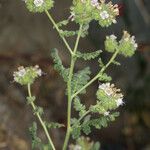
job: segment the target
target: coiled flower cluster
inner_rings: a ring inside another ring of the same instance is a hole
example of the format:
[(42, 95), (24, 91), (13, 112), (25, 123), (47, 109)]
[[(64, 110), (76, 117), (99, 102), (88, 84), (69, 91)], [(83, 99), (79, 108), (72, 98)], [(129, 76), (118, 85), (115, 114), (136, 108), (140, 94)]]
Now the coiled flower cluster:
[(91, 109), (93, 112), (97, 112), (106, 116), (108, 116), (109, 115), (111, 110), (114, 110), (120, 106), (124, 104), (123, 99), (123, 95), (120, 91), (120, 89), (117, 89), (114, 84), (106, 83), (102, 83), (104, 84), (99, 85), (99, 88), (97, 92), (97, 104), (95, 106), (91, 107)]
[(34, 13), (38, 12), (41, 13), (45, 11), (46, 10), (48, 10), (52, 8), (54, 3), (54, 1), (52, 0), (24, 0), (26, 5), (26, 6), (30, 12), (34, 12)]
[(117, 39), (118, 38), (114, 35), (107, 36), (105, 42), (105, 48), (108, 52), (112, 52), (113, 54), (118, 48), (119, 52), (118, 53), (125, 56), (126, 57), (131, 57), (135, 52), (138, 46), (138, 45), (135, 40), (135, 37), (130, 35), (126, 30), (125, 32), (124, 30), (123, 35), (120, 41), (118, 43)]
[(116, 16), (120, 15), (119, 14), (119, 12), (118, 5), (113, 5), (112, 2), (106, 3), (106, 1), (104, 0), (100, 0), (100, 2), (97, 0), (74, 0), (73, 2), (73, 6), (71, 8), (72, 14), (74, 14), (74, 19), (76, 23), (82, 24), (86, 24), (93, 20), (97, 20), (102, 27), (107, 27), (111, 25), (112, 23), (116, 23)]
[(14, 81), (22, 85), (32, 84), (36, 78), (42, 75), (42, 72), (38, 65), (37, 65), (33, 67), (26, 67), (20, 66), (16, 72), (14, 72), (13, 77), (14, 77)]

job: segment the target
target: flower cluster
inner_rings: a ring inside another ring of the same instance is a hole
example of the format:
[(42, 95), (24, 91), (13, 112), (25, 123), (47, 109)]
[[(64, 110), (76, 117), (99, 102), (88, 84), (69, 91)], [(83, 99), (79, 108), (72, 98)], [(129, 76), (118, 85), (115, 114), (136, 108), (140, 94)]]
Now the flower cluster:
[(126, 32), (125, 30), (122, 38), (119, 42), (119, 49), (121, 54), (127, 57), (131, 57), (135, 52), (138, 46), (136, 42), (135, 41), (135, 37), (130, 35), (127, 31)]
[(73, 6), (71, 8), (71, 13), (75, 15), (73, 16), (75, 21), (76, 22), (80, 24), (86, 24), (93, 20), (97, 20), (102, 27), (107, 27), (111, 25), (112, 23), (116, 23), (116, 16), (120, 15), (119, 14), (119, 12), (118, 5), (112, 5), (112, 3), (111, 2), (107, 3), (106, 4), (105, 0), (100, 0), (100, 2), (97, 0), (74, 0), (73, 2)]
[(109, 52), (114, 52), (118, 46), (117, 37), (114, 35), (109, 35), (111, 36), (106, 36), (105, 45), (105, 49)]
[(29, 11), (34, 12), (41, 12), (39, 13), (46, 11), (44, 10), (48, 10), (52, 8), (53, 6), (54, 1), (52, 0), (24, 0)]
[(99, 88), (97, 92), (97, 104), (95, 106), (91, 107), (91, 110), (94, 112), (100, 112), (98, 113), (105, 115), (103, 116), (107, 116), (109, 115), (111, 110), (114, 110), (120, 106), (124, 104), (123, 99), (123, 95), (124, 94), (120, 93), (120, 89), (117, 89), (114, 84), (106, 83), (102, 83), (104, 84), (99, 85)]
[(118, 43), (117, 39), (118, 38), (114, 35), (107, 36), (105, 42), (105, 49), (109, 52), (114, 52), (118, 49), (119, 50), (119, 54), (121, 54), (125, 56), (126, 57), (130, 57), (134, 54), (136, 49), (137, 49), (138, 46), (136, 42), (135, 41), (135, 37), (130, 35), (127, 31), (124, 31), (123, 35), (120, 41)]
[(26, 67), (20, 66), (18, 69), (18, 71), (14, 72), (13, 77), (14, 77), (14, 81), (22, 85), (32, 84), (36, 78), (42, 75), (42, 72), (38, 65), (37, 65), (33, 67)]

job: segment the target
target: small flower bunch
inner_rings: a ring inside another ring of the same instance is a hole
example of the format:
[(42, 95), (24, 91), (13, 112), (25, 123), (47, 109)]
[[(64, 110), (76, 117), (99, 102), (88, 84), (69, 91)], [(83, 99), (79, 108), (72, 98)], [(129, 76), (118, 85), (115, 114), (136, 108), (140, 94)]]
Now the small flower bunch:
[(14, 72), (13, 77), (14, 77), (14, 81), (22, 85), (26, 85), (31, 84), (35, 81), (35, 79), (42, 75), (42, 72), (38, 65), (37, 65), (33, 67), (26, 67), (20, 66), (18, 69), (18, 71)]
[(73, 15), (75, 22), (81, 24), (87, 24), (91, 21), (94, 20), (98, 21), (101, 26), (103, 27), (107, 27), (111, 25), (112, 23), (116, 23), (116, 16), (120, 15), (119, 14), (119, 12), (118, 5), (113, 5), (111, 2), (107, 3), (106, 4), (105, 0), (101, 0), (100, 2), (97, 0), (74, 0), (73, 2), (73, 6), (71, 7), (71, 11)]
[(118, 43), (117, 38), (115, 35), (106, 36), (105, 45), (105, 49), (109, 52), (114, 53), (117, 49), (119, 52), (119, 54), (121, 54), (125, 56), (126, 57), (132, 57), (130, 56), (134, 55), (135, 52), (138, 46), (135, 40), (135, 37), (130, 35), (126, 30), (125, 32), (124, 30), (123, 35), (120, 41)]
[(104, 83), (100, 85), (99, 84), (99, 88), (97, 92), (97, 103), (96, 105), (91, 107), (93, 112), (99, 112), (101, 114), (105, 114), (103, 115), (108, 116), (111, 110), (114, 110), (120, 106), (124, 104), (123, 99), (123, 95), (124, 94), (120, 93), (120, 89), (117, 89), (114, 84), (110, 84), (108, 81), (108, 83)]
[(30, 12), (35, 12), (33, 13), (39, 12), (40, 13), (46, 11), (44, 10), (48, 10), (52, 8), (54, 3), (54, 1), (52, 0), (24, 0), (26, 5), (26, 6)]

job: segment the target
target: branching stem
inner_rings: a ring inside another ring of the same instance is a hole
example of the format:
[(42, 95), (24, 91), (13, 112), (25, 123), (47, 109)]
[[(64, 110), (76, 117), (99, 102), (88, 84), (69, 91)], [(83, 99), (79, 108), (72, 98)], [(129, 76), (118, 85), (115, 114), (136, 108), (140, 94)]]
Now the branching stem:
[(63, 150), (66, 150), (67, 148), (68, 143), (69, 141), (71, 130), (71, 108), (72, 98), (71, 93), (72, 95), (71, 83), (73, 75), (73, 73), (75, 62), (76, 60), (74, 56), (75, 56), (78, 46), (82, 31), (82, 25), (80, 25), (80, 26), (77, 38), (75, 44), (74, 51), (73, 49), (73, 54), (71, 56), (71, 62), (69, 75), (67, 84), (68, 98), (68, 103), (67, 118), (67, 130), (65, 139), (63, 147)]
[[(38, 112), (34, 114), (37, 116), (37, 117), (43, 128), (47, 138), (52, 149), (52, 150), (56, 150), (54, 145), (52, 141), (47, 128), (44, 123), (44, 122), (41, 117), (39, 113)], [(29, 98), (32, 98), (31, 90), (31, 86), (32, 85), (28, 84), (28, 92)], [(36, 107), (34, 103), (34, 102), (29, 103), (31, 104), (33, 111), (36, 111)]]
[(65, 38), (60, 32), (60, 30), (57, 25), (56, 23), (49, 12), (46, 10), (45, 11), (45, 12), (49, 19), (52, 23), (55, 28), (59, 34), (63, 41), (69, 51), (72, 56), (73, 52)]
[(81, 91), (85, 89), (95, 81), (99, 78), (100, 74), (104, 72), (115, 59), (119, 51), (120, 50), (116, 50), (116, 51), (106, 65), (103, 67), (102, 68), (98, 74), (92, 79), (84, 86), (75, 93), (72, 95), (72, 98), (76, 97)]

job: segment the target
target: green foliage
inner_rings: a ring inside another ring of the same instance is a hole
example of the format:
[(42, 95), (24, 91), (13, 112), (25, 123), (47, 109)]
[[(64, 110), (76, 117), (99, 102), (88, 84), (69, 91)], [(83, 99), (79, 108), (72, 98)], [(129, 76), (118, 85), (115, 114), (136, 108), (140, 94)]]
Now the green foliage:
[(36, 122), (33, 122), (32, 127), (29, 128), (30, 133), (32, 140), (32, 149), (35, 149), (41, 147), (41, 140), (37, 135), (37, 126)]
[(50, 129), (54, 129), (64, 127), (64, 125), (62, 124), (57, 123), (53, 122), (47, 123), (49, 122), (45, 122), (45, 125)]
[(100, 68), (104, 67), (105, 66), (101, 58), (99, 58), (98, 61)]
[[(88, 80), (89, 82), (91, 72), (89, 67), (84, 68), (83, 70), (79, 71), (78, 72), (74, 74), (72, 81), (72, 94), (73, 94), (83, 87), (86, 83), (87, 85)], [(86, 91), (87, 90), (83, 90), (80, 94), (84, 94)]]
[(74, 109), (79, 112), (79, 116), (81, 117), (86, 111), (86, 109), (85, 105), (81, 104), (79, 97), (75, 97), (74, 100)]
[(66, 69), (63, 65), (61, 60), (58, 54), (58, 50), (57, 49), (53, 49), (51, 53), (52, 59), (53, 57), (54, 65), (54, 69), (58, 71), (63, 78), (66, 83), (68, 81), (69, 69)]
[(113, 59), (112, 64), (119, 66), (121, 65), (120, 62), (114, 60)]
[(91, 150), (100, 150), (100, 144), (101, 143), (97, 142), (93, 144), (93, 146)]
[[(84, 24), (82, 28), (81, 38), (82, 37), (83, 38), (87, 36), (88, 34), (89, 24)], [(78, 35), (78, 32), (77, 33)]]
[(64, 30), (60, 30), (60, 34), (65, 37), (68, 37), (76, 35), (76, 31), (70, 31)]
[(98, 50), (98, 51), (86, 53), (82, 53), (78, 51), (76, 55), (78, 57), (76, 58), (81, 58), (85, 60), (89, 60), (94, 59), (98, 57), (102, 51), (100, 50)]
[(27, 103), (28, 105), (34, 102), (36, 98), (35, 96), (29, 97), (29, 96), (25, 99), (27, 99)]
[(106, 81), (104, 82), (108, 81), (107, 82), (112, 80), (111, 76), (109, 76), (105, 73), (100, 73), (99, 76), (99, 81)]
[(61, 21), (57, 23), (57, 27), (59, 27), (59, 28), (63, 26), (65, 26), (70, 22), (68, 20), (65, 20)]
[(76, 139), (80, 137), (81, 133), (81, 128), (80, 123), (76, 122), (75, 125), (73, 125), (71, 133), (73, 139)]
[(35, 105), (35, 110), (33, 111), (34, 115), (40, 114), (38, 115), (43, 115), (44, 112), (42, 107), (36, 106)]

